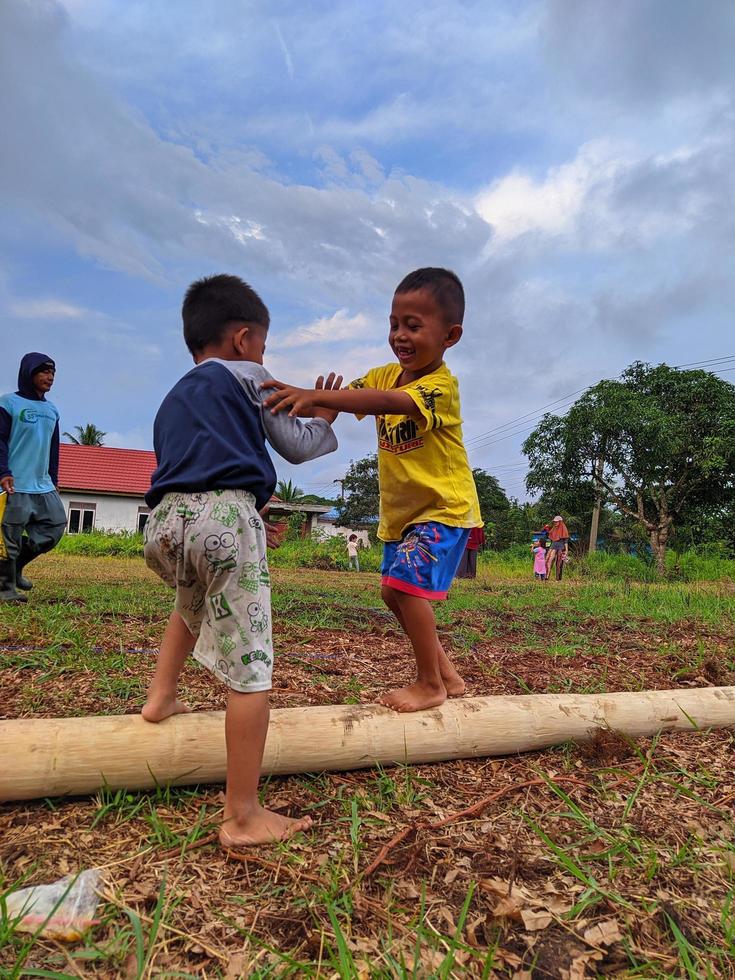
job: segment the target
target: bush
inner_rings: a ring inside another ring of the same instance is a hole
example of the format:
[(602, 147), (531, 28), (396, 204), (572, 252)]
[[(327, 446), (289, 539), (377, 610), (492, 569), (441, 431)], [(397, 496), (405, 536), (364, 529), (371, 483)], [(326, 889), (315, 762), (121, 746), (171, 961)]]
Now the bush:
[(117, 532), (99, 531), (98, 530), (76, 534), (64, 534), (56, 549), (59, 553), (93, 556), (119, 556), (130, 557), (143, 556), (143, 535), (140, 533), (123, 531)]
[[(310, 568), (346, 572), (350, 566), (344, 537), (302, 539), (298, 534), (290, 539), (288, 535), (281, 547), (268, 552), (269, 565), (274, 568)], [(642, 557), (629, 554), (601, 551), (582, 557), (573, 557), (565, 576), (593, 580), (622, 580), (653, 583), (659, 579), (650, 555)], [(680, 554), (669, 549), (666, 562), (666, 579), (689, 582), (735, 580), (735, 560), (729, 557), (727, 548), (717, 544), (700, 545)], [(59, 553), (92, 556), (142, 557), (143, 552), (143, 535), (138, 533), (93, 531), (63, 537), (57, 548)], [(529, 545), (515, 544), (503, 551), (485, 550), (479, 554), (479, 570), (506, 579), (532, 578), (533, 563)], [(358, 552), (362, 571), (379, 572), (382, 559), (382, 544), (378, 542)]]
[[(277, 549), (270, 550), (268, 555), (269, 565), (274, 568), (282, 567), (287, 568), (301, 567), (328, 570), (349, 570), (349, 563), (345, 539), (341, 537), (287, 540)], [(362, 571), (379, 571), (382, 557), (382, 546), (373, 546), (368, 549), (360, 549), (358, 553)]]
[(657, 570), (650, 560), (646, 560), (638, 556), (625, 553), (610, 553), (602, 551), (598, 551), (574, 561), (574, 570), (576, 575), (594, 580), (617, 579), (645, 582), (651, 582), (657, 580)]

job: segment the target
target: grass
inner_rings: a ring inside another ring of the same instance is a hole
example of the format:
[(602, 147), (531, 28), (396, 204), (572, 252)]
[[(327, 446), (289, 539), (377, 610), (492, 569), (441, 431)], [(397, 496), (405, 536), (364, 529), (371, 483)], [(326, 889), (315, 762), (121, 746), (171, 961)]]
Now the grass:
[[(207, 841), (220, 824), (222, 803), (219, 787), (158, 788), (148, 792), (102, 789), (94, 799), (41, 801), (0, 807), (0, 975), (10, 977), (293, 977), (418, 978), (563, 976), (577, 959), (590, 976), (729, 978), (735, 958), (735, 833), (731, 734), (694, 730), (657, 739), (601, 741), (584, 750), (572, 743), (528, 756), (263, 780), (263, 798), (277, 809), (310, 813), (318, 823), (315, 832), (257, 852), (245, 866), (228, 860)], [(438, 612), (441, 634), (474, 693), (586, 692), (731, 682), (735, 679), (735, 595), (729, 582), (661, 583), (573, 575), (561, 585), (541, 585), (483, 562), (476, 582), (459, 582)], [(5, 716), (136, 712), (155, 662), (154, 654), (171, 606), (171, 593), (134, 557), (55, 554), (38, 563), (37, 583), (28, 605), (0, 608), (2, 675), (0, 712)], [(279, 566), (274, 569), (275, 706), (322, 703), (358, 703), (411, 675), (406, 643), (380, 602), (377, 576)], [(96, 865), (103, 867), (107, 883), (96, 928), (70, 948), (13, 932), (1, 898), (7, 891)], [(222, 693), (193, 662), (183, 672), (184, 694), (197, 709), (223, 707)], [(476, 814), (431, 831), (427, 826), (501, 791), (507, 794)], [(584, 938), (589, 928), (613, 921), (621, 939), (596, 944)], [(364, 872), (396, 834), (407, 834), (370, 876)]]
[[(569, 577), (602, 582), (656, 582), (660, 580), (655, 566), (650, 559), (623, 553), (598, 552), (589, 556), (575, 557), (565, 574)], [(332, 571), (349, 571), (349, 563), (343, 537), (285, 540), (278, 549), (270, 553), (270, 565), (275, 568), (305, 568)], [(667, 554), (665, 579), (669, 581), (700, 582), (735, 581), (735, 560), (711, 544), (679, 553), (671, 548)], [(139, 533), (92, 531), (87, 533), (64, 536), (56, 549), (57, 554), (94, 557), (141, 557), (143, 553), (143, 535)], [(502, 552), (487, 550), (480, 554), (479, 563), (494, 579), (525, 580), (533, 576), (530, 550), (525, 545), (517, 544)], [(362, 572), (376, 572), (380, 570), (383, 546), (379, 543), (359, 551)]]

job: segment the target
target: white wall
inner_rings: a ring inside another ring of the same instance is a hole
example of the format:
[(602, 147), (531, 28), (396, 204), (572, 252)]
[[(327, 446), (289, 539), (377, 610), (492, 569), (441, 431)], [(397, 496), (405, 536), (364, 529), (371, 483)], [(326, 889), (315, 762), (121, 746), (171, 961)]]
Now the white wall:
[(96, 504), (94, 528), (99, 530), (126, 531), (136, 531), (138, 524), (138, 509), (146, 504), (142, 497), (123, 496), (88, 493), (82, 493), (75, 491), (64, 491), (59, 493), (67, 515), (67, 527), (68, 523), (69, 506), (72, 501), (81, 503), (90, 502)]
[(362, 547), (369, 548), (370, 544), (368, 532), (365, 530), (353, 530), (349, 528), (336, 526), (333, 522), (320, 520), (314, 525), (314, 534), (326, 537), (331, 537), (342, 536), (346, 541), (350, 535), (356, 534)]

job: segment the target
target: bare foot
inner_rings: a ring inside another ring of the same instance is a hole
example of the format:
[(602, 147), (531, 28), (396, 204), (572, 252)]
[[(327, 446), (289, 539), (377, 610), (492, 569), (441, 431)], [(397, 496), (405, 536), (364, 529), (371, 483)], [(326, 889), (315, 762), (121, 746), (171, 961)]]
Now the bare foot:
[(175, 714), (182, 713), (190, 713), (192, 710), (188, 705), (181, 701), (175, 699), (167, 701), (150, 701), (145, 704), (140, 713), (147, 722), (157, 723)]
[(465, 694), (466, 689), (466, 685), (464, 680), (454, 667), (442, 648), (439, 654), (439, 667), (443, 684), (449, 697), (459, 697)]
[(446, 699), (447, 693), (443, 683), (439, 686), (425, 684), (418, 681), (406, 687), (390, 691), (378, 698), (377, 702), (398, 712), (412, 712), (441, 705)]
[(227, 829), (221, 828), (219, 836), (220, 843), (226, 851), (236, 851), (240, 848), (286, 840), (299, 832), (309, 830), (313, 822), (311, 817), (292, 818), (276, 813), (260, 806), (248, 819), (236, 822), (232, 819), (226, 821)]
[(466, 684), (462, 677), (455, 671), (453, 676), (446, 676), (442, 672), (442, 680), (446, 689), (447, 696), (451, 698), (460, 697), (464, 695), (466, 691)]

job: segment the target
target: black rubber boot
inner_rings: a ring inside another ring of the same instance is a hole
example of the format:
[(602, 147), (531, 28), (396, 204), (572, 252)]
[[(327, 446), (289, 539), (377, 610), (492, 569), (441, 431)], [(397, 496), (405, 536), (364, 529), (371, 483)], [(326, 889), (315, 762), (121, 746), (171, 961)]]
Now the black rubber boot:
[(25, 567), (28, 564), (42, 553), (39, 549), (29, 544), (27, 539), (24, 537), (19, 556), (16, 561), (15, 583), (17, 588), (27, 591), (33, 588), (33, 583), (26, 577), (22, 574)]
[(16, 574), (16, 564), (14, 560), (4, 559), (0, 561), (0, 602), (28, 602), (27, 597), (17, 591), (15, 582)]

